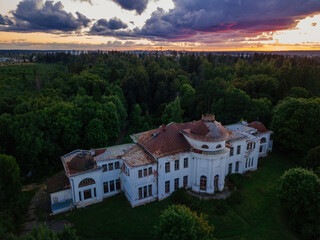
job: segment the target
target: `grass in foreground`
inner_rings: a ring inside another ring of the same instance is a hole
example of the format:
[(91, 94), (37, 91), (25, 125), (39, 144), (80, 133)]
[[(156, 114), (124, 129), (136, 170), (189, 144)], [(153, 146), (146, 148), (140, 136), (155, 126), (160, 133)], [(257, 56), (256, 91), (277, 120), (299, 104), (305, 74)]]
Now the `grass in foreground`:
[[(256, 240), (262, 239), (269, 240), (274, 240), (281, 239), (292, 240), (296, 239), (287, 226), (278, 201), (276, 197), (276, 189), (278, 179), (286, 169), (294, 167), (295, 166), (282, 155), (276, 154), (272, 154), (271, 156), (260, 160), (260, 165), (258, 170), (247, 175), (241, 190), (242, 200), (238, 204), (225, 201), (221, 202), (216, 200), (205, 201), (196, 200), (197, 210), (208, 214), (208, 221), (215, 226), (214, 236), (218, 239), (231, 240), (247, 239), (245, 240)], [(172, 203), (171, 197), (162, 201), (150, 203), (144, 206), (132, 208), (126, 199), (124, 195), (119, 195), (106, 199), (102, 203), (56, 217), (60, 219), (65, 219), (73, 223), (77, 232), (81, 239), (152, 239), (153, 226), (157, 224), (160, 213)]]

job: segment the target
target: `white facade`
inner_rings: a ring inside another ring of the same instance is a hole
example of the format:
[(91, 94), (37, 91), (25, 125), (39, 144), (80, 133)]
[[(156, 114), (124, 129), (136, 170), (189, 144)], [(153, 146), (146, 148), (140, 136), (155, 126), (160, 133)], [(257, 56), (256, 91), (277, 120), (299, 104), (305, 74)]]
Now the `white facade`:
[[(173, 124), (146, 132), (133, 135), (134, 144), (128, 144), (90, 151), (77, 150), (62, 157), (62, 161), (71, 186), (69, 190), (74, 206), (81, 207), (101, 201), (106, 197), (123, 192), (133, 207), (156, 200), (161, 200), (167, 197), (178, 188), (185, 187), (197, 192), (212, 194), (217, 191), (223, 191), (225, 184), (225, 177), (229, 174), (256, 170), (258, 165), (258, 158), (266, 155), (272, 148), (271, 131), (267, 130), (260, 131), (245, 123), (238, 123), (224, 127), (211, 116), (205, 116), (202, 120), (181, 124)], [(87, 166), (88, 162), (93, 164), (85, 169), (78, 166)]]

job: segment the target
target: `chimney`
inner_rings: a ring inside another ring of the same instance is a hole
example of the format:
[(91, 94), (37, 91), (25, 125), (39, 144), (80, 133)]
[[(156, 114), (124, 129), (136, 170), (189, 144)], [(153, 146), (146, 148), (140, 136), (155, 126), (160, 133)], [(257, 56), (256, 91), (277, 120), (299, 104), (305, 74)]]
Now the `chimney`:
[(164, 125), (163, 123), (161, 128), (162, 130), (163, 133), (165, 131), (166, 127), (165, 123)]
[(90, 151), (90, 155), (93, 156), (95, 155), (95, 149), (91, 149)]

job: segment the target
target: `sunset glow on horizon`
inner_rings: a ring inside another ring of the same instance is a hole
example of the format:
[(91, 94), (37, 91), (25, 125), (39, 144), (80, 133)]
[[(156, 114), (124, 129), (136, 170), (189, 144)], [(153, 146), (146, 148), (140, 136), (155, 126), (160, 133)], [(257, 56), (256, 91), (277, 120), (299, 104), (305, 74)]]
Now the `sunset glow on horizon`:
[(228, 1), (220, 0), (205, 1), (197, 0), (157, 0), (63, 0), (59, 1), (31, 0), (5, 0), (0, 2), (0, 49), (66, 50), (161, 50), (210, 51), (281, 51), (304, 50), (320, 50), (320, 2), (296, 0), (292, 1), (279, 0), (270, 2), (247, 0), (232, 0)]

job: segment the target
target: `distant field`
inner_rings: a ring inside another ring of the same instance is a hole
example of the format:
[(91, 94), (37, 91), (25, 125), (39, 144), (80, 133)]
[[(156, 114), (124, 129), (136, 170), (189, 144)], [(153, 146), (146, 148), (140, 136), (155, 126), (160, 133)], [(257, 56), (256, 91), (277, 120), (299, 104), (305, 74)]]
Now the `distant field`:
[[(242, 201), (238, 204), (224, 202), (217, 207), (217, 201), (199, 201), (199, 209), (203, 209), (208, 216), (209, 221), (214, 225), (215, 229), (214, 234), (217, 239), (232, 240), (257, 240), (261, 239), (270, 240), (275, 240), (279, 239), (292, 240), (296, 239), (287, 226), (276, 196), (276, 191), (277, 181), (279, 177), (285, 170), (294, 166), (291, 162), (287, 160), (283, 155), (273, 154), (270, 157), (260, 160), (259, 170), (249, 174), (245, 179), (244, 185), (241, 190), (242, 196)], [(161, 201), (134, 208), (130, 206), (124, 195), (117, 195), (117, 196), (109, 198), (98, 204), (73, 212), (57, 216), (58, 219), (65, 219), (73, 223), (77, 232), (81, 239), (151, 239), (153, 227), (157, 223), (160, 212), (172, 203), (171, 198)]]

